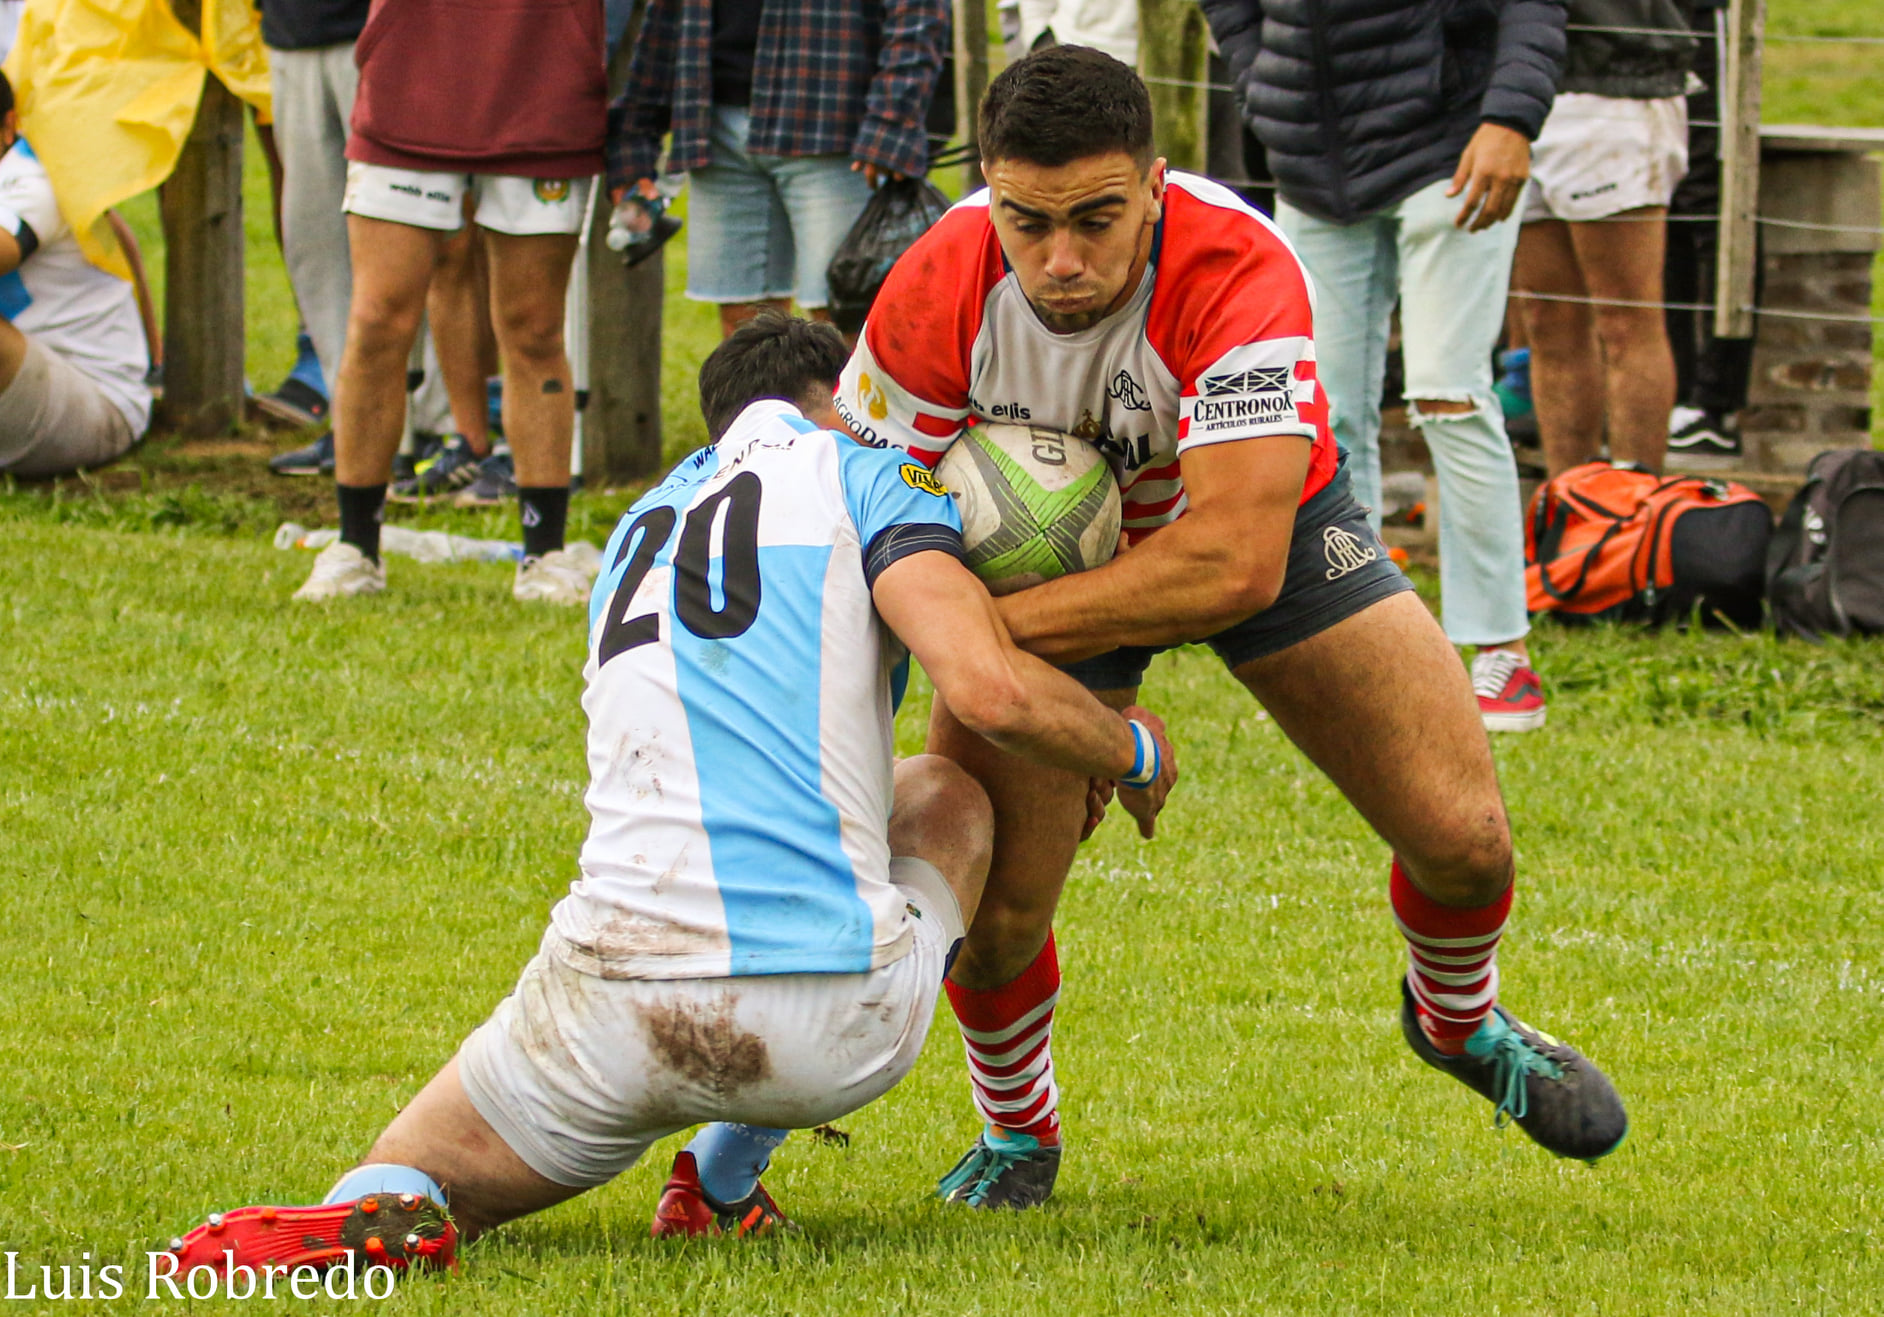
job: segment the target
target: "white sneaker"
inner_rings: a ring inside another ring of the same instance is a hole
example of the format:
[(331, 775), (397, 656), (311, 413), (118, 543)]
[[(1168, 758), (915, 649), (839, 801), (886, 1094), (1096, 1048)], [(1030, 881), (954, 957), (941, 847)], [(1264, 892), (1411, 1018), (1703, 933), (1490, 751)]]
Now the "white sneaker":
[(298, 601), (321, 601), (380, 592), (385, 588), (385, 574), (383, 566), (366, 557), (356, 546), (335, 540), (318, 555), (308, 580), (292, 597)]
[(572, 606), (586, 606), (589, 601), (595, 573), (566, 549), (558, 549), (542, 555), (524, 558), (519, 564), (513, 587), (513, 596), (520, 601), (541, 601)]

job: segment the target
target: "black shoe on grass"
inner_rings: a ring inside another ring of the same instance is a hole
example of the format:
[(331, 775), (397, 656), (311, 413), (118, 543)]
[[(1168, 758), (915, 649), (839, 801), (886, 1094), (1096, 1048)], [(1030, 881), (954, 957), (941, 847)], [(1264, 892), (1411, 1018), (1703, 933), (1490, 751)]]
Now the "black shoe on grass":
[(388, 496), (393, 502), (410, 503), (451, 494), (474, 483), (481, 473), (481, 460), (462, 436), (453, 435), (446, 438), (435, 453), (415, 463), (413, 476), (393, 482)]
[(1032, 1136), (1005, 1131), (993, 1142), (985, 1130), (972, 1148), (938, 1184), (938, 1196), (949, 1202), (963, 1203), (973, 1208), (1028, 1208), (1040, 1205), (1051, 1196), (1063, 1152), (1058, 1144), (1044, 1145)]
[(335, 468), (334, 441), (330, 430), (304, 447), (275, 455), (269, 461), (270, 468), (275, 474), (287, 476), (331, 476)]
[(1607, 1077), (1576, 1049), (1524, 1024), (1498, 1006), (1466, 1043), (1467, 1053), (1455, 1057), (1436, 1050), (1421, 1027), (1410, 989), (1403, 982), (1402, 1029), (1410, 1048), (1427, 1064), (1449, 1074), (1496, 1104), (1495, 1125), (1513, 1121), (1536, 1143), (1559, 1156), (1593, 1162), (1615, 1150), (1626, 1136), (1628, 1125), (1625, 1108)]
[(518, 491), (513, 460), (508, 444), (500, 444), (478, 465), (475, 479), (457, 493), (453, 500), (455, 507), (484, 507), (505, 505), (517, 499)]

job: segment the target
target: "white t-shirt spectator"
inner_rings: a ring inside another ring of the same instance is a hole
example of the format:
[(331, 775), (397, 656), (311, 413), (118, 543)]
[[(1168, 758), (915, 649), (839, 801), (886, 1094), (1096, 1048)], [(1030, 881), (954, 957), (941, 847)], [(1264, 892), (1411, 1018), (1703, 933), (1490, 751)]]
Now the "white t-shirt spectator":
[(132, 285), (94, 266), (85, 256), (60, 211), (43, 166), (22, 137), (0, 161), (0, 225), (20, 239), (29, 225), (33, 236), (21, 245), (32, 247), (18, 269), (0, 278), (0, 311), (15, 327), (92, 379), (140, 435), (147, 428), (152, 398), (146, 380), (149, 363), (148, 349)]

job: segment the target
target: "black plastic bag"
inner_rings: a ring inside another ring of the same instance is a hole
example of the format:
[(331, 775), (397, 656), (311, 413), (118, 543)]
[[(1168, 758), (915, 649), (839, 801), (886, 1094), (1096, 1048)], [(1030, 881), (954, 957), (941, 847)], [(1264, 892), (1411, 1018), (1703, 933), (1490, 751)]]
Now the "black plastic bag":
[(945, 213), (950, 204), (946, 196), (923, 178), (884, 181), (876, 190), (838, 248), (828, 268), (827, 278), (831, 295), (830, 315), (838, 328), (847, 334), (857, 335), (894, 262)]

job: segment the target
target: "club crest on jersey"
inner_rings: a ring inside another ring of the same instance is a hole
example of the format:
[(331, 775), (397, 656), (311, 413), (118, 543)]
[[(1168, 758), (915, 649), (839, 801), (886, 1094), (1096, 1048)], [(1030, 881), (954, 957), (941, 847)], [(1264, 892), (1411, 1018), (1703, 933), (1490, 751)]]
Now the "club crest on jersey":
[(533, 182), (533, 192), (538, 201), (547, 204), (555, 204), (563, 201), (570, 195), (570, 182), (565, 179), (538, 179)]
[(912, 488), (940, 497), (948, 497), (949, 489), (932, 472), (916, 463), (905, 463), (900, 468), (900, 473), (904, 482)]
[(1323, 545), (1325, 557), (1329, 565), (1326, 575), (1327, 580), (1336, 580), (1378, 559), (1381, 554), (1377, 546), (1369, 544), (1356, 535), (1338, 526), (1328, 526), (1323, 531)]
[(1121, 369), (1108, 387), (1107, 396), (1120, 404), (1125, 410), (1146, 411), (1152, 410), (1152, 404), (1146, 392), (1126, 369)]

